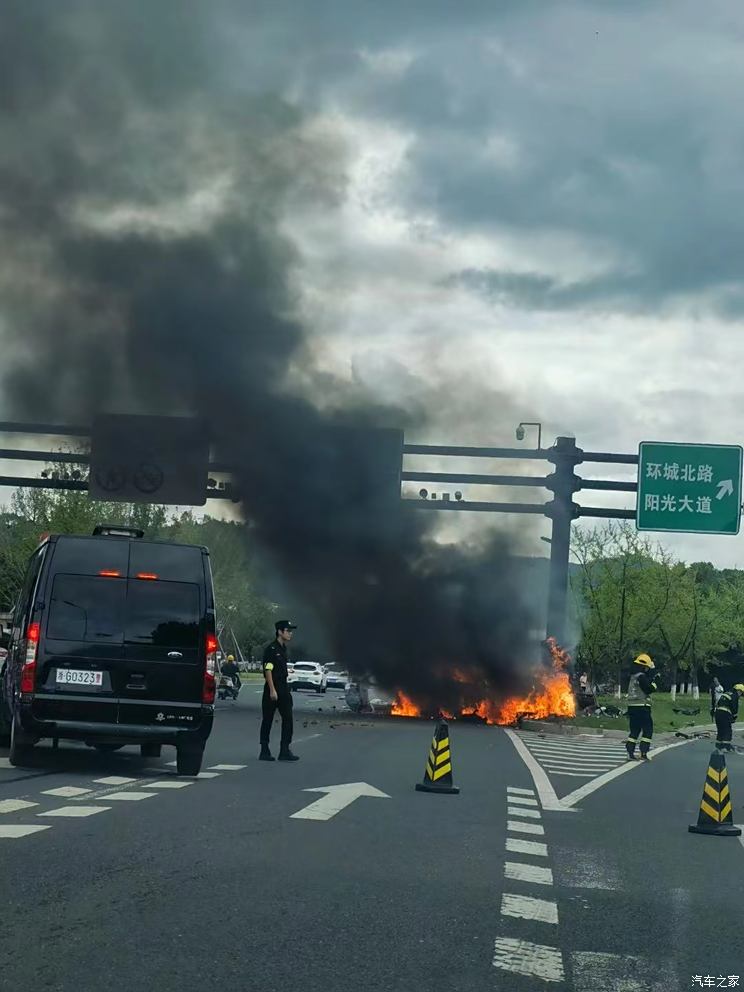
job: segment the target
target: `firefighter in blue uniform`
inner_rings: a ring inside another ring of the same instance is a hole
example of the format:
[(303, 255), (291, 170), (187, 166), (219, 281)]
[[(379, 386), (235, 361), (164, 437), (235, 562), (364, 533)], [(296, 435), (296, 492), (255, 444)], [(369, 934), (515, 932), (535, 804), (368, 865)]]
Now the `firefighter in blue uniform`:
[(733, 751), (732, 736), (733, 724), (738, 716), (739, 700), (744, 694), (744, 684), (735, 684), (732, 689), (720, 695), (714, 710), (714, 718), (717, 730), (716, 747), (719, 750)]
[(648, 654), (642, 653), (633, 662), (634, 670), (628, 686), (628, 701), (629, 735), (626, 741), (628, 760), (635, 760), (635, 749), (639, 744), (641, 760), (649, 760), (648, 756), (653, 734), (653, 723), (651, 694), (657, 690), (658, 675), (654, 663)]

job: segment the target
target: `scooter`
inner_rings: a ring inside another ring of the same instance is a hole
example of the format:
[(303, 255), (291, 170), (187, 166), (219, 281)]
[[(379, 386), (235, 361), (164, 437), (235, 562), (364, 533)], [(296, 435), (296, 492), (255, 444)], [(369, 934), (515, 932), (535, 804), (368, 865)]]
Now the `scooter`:
[(223, 700), (230, 698), (237, 701), (241, 688), (241, 684), (239, 678), (225, 675), (220, 675), (218, 685), (218, 699)]

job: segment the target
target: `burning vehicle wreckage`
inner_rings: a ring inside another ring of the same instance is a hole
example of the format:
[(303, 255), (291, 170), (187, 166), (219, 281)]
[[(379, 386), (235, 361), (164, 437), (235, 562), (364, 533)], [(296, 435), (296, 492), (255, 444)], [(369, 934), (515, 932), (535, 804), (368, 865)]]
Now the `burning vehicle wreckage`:
[(547, 661), (545, 666), (531, 670), (532, 688), (524, 694), (491, 698), (487, 682), (476, 684), (471, 676), (455, 668), (451, 672), (453, 694), (459, 697), (459, 704), (449, 708), (432, 701), (398, 690), (387, 692), (372, 679), (361, 679), (347, 686), (347, 701), (352, 711), (396, 718), (448, 719), (504, 726), (518, 725), (523, 720), (564, 719), (576, 716), (576, 699), (570, 678), (570, 655), (551, 639), (546, 642)]

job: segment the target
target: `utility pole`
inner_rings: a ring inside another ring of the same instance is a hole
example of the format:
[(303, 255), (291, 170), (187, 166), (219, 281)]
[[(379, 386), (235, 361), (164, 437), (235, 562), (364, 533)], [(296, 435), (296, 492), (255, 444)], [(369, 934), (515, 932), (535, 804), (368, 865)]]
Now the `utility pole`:
[(555, 471), (545, 480), (546, 487), (553, 492), (553, 499), (545, 505), (545, 513), (552, 521), (548, 606), (546, 633), (563, 646), (566, 642), (566, 620), (571, 524), (579, 516), (580, 508), (573, 501), (573, 495), (581, 486), (581, 481), (574, 473), (575, 466), (583, 461), (583, 451), (576, 446), (575, 439), (570, 437), (559, 437), (548, 453), (548, 458), (555, 466)]

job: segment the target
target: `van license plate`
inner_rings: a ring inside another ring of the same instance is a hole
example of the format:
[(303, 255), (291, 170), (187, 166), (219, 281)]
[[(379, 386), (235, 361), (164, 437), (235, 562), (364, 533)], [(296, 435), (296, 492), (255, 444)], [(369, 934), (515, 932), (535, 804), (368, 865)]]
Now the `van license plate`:
[(102, 686), (102, 681), (103, 673), (99, 671), (90, 671), (63, 669), (57, 669), (56, 680), (58, 684), (68, 684), (88, 686)]

